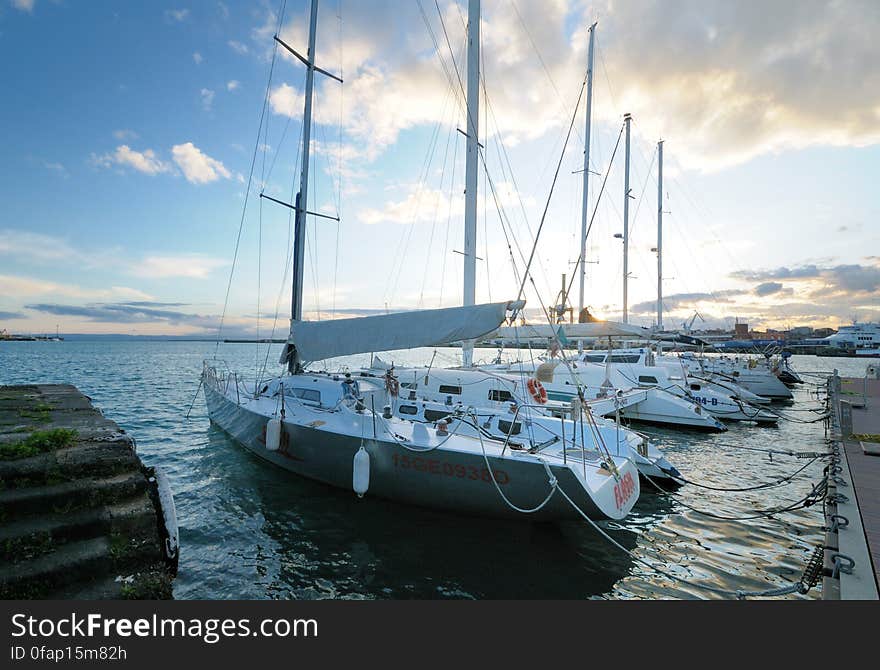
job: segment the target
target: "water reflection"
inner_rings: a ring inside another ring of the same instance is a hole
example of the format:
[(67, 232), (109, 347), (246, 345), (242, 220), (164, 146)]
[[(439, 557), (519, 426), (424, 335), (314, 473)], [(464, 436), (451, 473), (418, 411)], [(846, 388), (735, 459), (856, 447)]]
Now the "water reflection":
[[(365, 498), (310, 482), (259, 460), (208, 423), (202, 398), (195, 403), (190, 421), (183, 418), (196, 392), (202, 357), (213, 354), (214, 344), (179, 342), (66, 342), (53, 348), (37, 342), (5, 343), (0, 349), (0, 383), (75, 383), (98, 407), (136, 437), (145, 463), (168, 471), (178, 511), (183, 551), (174, 595), (179, 598), (683, 598), (712, 597), (698, 585), (729, 589), (761, 590), (796, 581), (814, 545), (823, 539), (820, 505), (774, 518), (728, 521), (710, 518), (687, 507), (733, 516), (794, 501), (806, 494), (821, 474), (821, 463), (812, 464), (791, 485), (749, 493), (713, 491), (686, 485), (675, 498), (644, 492), (632, 515), (619, 524), (609, 524), (611, 535), (635, 556), (697, 586), (678, 583), (635, 562), (584, 523), (553, 525), (472, 519)], [(693, 481), (730, 488), (781, 477), (805, 464), (800, 458), (767, 455), (767, 449), (806, 451), (824, 450), (823, 426), (799, 421), (781, 421), (777, 429), (733, 424), (727, 433), (712, 435), (647, 428), (675, 465)], [(795, 356), (792, 364), (800, 372), (840, 369), (842, 374), (863, 375), (865, 361)], [(223, 353), (231, 368), (246, 372), (256, 366), (252, 345), (225, 345)], [(809, 384), (797, 391), (795, 404), (778, 409), (793, 418), (814, 418), (807, 410), (817, 404)], [(399, 364), (421, 364), (431, 359), (431, 350), (393, 357)]]

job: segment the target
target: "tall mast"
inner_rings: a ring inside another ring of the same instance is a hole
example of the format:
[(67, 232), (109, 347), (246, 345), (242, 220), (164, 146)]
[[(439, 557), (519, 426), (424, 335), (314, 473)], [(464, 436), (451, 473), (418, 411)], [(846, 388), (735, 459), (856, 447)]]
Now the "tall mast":
[[(578, 312), (579, 318), (585, 306), (585, 286), (587, 255), (587, 233), (589, 213), (589, 187), (590, 165), (591, 119), (594, 42), (596, 22), (589, 27), (589, 38), (587, 80), (586, 114), (585, 127), (585, 148), (584, 155), (581, 242), (580, 256), (581, 262), (580, 270)], [(580, 339), (578, 343), (579, 350), (583, 351), (583, 343)]]
[(631, 115), (628, 113), (624, 115), (625, 127), (625, 168), (624, 191), (623, 228), (623, 310), (622, 319), (623, 323), (628, 323), (628, 279), (629, 275), (628, 266), (628, 247), (629, 239), (628, 235), (630, 188), (629, 184), (630, 172), (630, 137)]
[[(463, 292), (463, 306), (475, 305), (476, 262), (477, 206), (478, 162), (478, 139), (480, 60), (480, 0), (469, 0), (468, 11), (467, 86), (467, 143), (465, 189), (465, 218)], [(463, 346), (463, 366), (470, 367), (473, 359), (473, 342), (468, 341)]]
[[(305, 87), (305, 98), (302, 131), (303, 140), (302, 149), (302, 162), (299, 192), (296, 197), (295, 206), (294, 247), (291, 317), (292, 324), (302, 319), (302, 304), (304, 265), (304, 247), (306, 228), (306, 216), (308, 189), (312, 106), (314, 74), (316, 27), (318, 8), (318, 0), (311, 0), (309, 43), (306, 61), (307, 73)], [(288, 364), (290, 372), (295, 372), (299, 364), (296, 356), (291, 356)]]
[(663, 330), (662, 311), (662, 296), (663, 292), (662, 283), (662, 227), (663, 205), (663, 140), (658, 141), (658, 188), (657, 233), (657, 326), (658, 330)]

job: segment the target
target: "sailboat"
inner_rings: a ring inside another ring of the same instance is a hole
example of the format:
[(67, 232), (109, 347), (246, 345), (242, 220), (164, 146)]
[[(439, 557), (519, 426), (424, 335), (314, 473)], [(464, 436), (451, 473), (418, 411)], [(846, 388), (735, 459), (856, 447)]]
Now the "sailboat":
[[(252, 453), (291, 472), (363, 496), (368, 493), (392, 501), (482, 516), (556, 520), (588, 517), (595, 520), (625, 518), (640, 495), (638, 471), (631, 460), (576, 442), (550, 443), (534, 449), (515, 448), (508, 440), (477, 430), (468, 433), (440, 420), (435, 424), (394, 415), (383, 401), (387, 390), (381, 382), (345, 374), (309, 372), (309, 363), (352, 354), (471, 342), (487, 335), (524, 307), (522, 300), (474, 305), (472, 277), (465, 273), (465, 306), (317, 322), (303, 321), (302, 298), (311, 119), (314, 73), (321, 70), (314, 64), (318, 0), (311, 0), (308, 56), (298, 56), (307, 68), (303, 125), (300, 189), (295, 204), (293, 288), (290, 331), (279, 362), (287, 367), (286, 373), (245, 390), (238, 376), (209, 361), (204, 362), (202, 378), (209, 419)], [(479, 57), (479, 0), (469, 0), (468, 90), (476, 95)], [(467, 210), (476, 211), (476, 174), (468, 172)], [(469, 123), (469, 166), (476, 169), (476, 123)], [(475, 233), (466, 222), (465, 254), (475, 252)], [(477, 415), (462, 411), (458, 424), (479, 427)], [(468, 120), (477, 119), (468, 94)]]

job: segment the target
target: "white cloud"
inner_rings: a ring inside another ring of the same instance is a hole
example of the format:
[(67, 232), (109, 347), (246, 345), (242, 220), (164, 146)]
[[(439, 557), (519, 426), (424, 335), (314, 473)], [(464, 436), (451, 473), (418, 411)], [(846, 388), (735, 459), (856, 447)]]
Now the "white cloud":
[(35, 0), (10, 0), (13, 7), (21, 11), (32, 12), (35, 4)]
[(236, 90), (241, 87), (240, 86), (240, 82), (236, 80), (230, 80), (227, 84), (227, 90), (231, 92)]
[(224, 260), (198, 254), (184, 254), (182, 255), (154, 255), (148, 256), (134, 266), (131, 272), (137, 276), (148, 278), (172, 278), (176, 277), (204, 279), (217, 269), (227, 264)]
[(48, 262), (80, 256), (65, 240), (42, 234), (12, 229), (0, 229), (0, 255), (16, 256), (44, 262)]
[(431, 221), (436, 218), (445, 221), (449, 215), (460, 216), (464, 214), (464, 202), (462, 198), (453, 196), (435, 189), (414, 186), (403, 200), (393, 201), (387, 201), (382, 209), (366, 208), (358, 212), (358, 219), (365, 224), (391, 223), (404, 224)]
[(241, 55), (247, 54), (249, 51), (248, 47), (244, 44), (240, 42), (234, 40), (230, 40), (227, 44), (231, 48), (237, 53)]
[(27, 277), (11, 275), (0, 275), (0, 284), (9, 295), (18, 298), (24, 298), (43, 295), (55, 297), (65, 297), (81, 299), (126, 300), (153, 300), (152, 296), (137, 289), (123, 286), (113, 286), (109, 289), (90, 289), (66, 282), (60, 283)]
[(165, 11), (165, 16), (167, 20), (174, 22), (183, 22), (188, 17), (190, 12), (189, 9), (170, 9)]
[(270, 93), (270, 97), (269, 101), (273, 113), (291, 117), (295, 117), (302, 114), (304, 99), (304, 94), (288, 84), (284, 83), (274, 88)]
[(112, 165), (127, 166), (150, 176), (171, 171), (171, 166), (158, 159), (154, 151), (150, 149), (140, 152), (132, 149), (127, 145), (120, 145), (114, 152), (101, 155), (91, 154), (91, 160), (93, 164), (103, 167), (111, 167)]
[(59, 162), (45, 162), (44, 167), (57, 173), (67, 178), (68, 173), (64, 165)]
[(114, 138), (120, 141), (124, 141), (138, 139), (139, 135), (135, 132), (131, 130), (127, 129), (121, 129), (113, 131)]
[(219, 161), (204, 154), (190, 142), (183, 144), (172, 146), (173, 161), (179, 166), (187, 180), (192, 183), (202, 184), (212, 182), (222, 177), (227, 179), (231, 177), (229, 170)]
[(202, 102), (203, 108), (207, 111), (211, 110), (215, 94), (213, 90), (204, 88), (200, 90), (200, 95)]
[[(862, 146), (880, 142), (880, 75), (875, 35), (880, 31), (880, 4), (873, 0), (830, 3), (820, 1), (747, 3), (736, 10), (727, 0), (684, 0), (674, 3), (610, 0), (589, 4), (579, 0), (555, 0), (544, 2), (484, 3), (482, 20), (483, 70), (493, 110), (483, 134), (496, 132), (496, 121), (508, 145), (565, 130), (586, 68), (587, 25), (600, 16), (593, 110), (595, 121), (619, 123), (624, 111), (634, 114), (634, 131), (653, 142), (660, 135), (675, 143), (675, 157), (687, 168), (714, 169), (748, 160), (760, 154), (813, 145)], [(396, 142), (401, 131), (414, 126), (438, 123), (463, 125), (459, 85), (453, 73), (451, 86), (439, 63), (437, 50), (416, 8), (379, 0), (351, 5), (341, 35), (332, 11), (319, 16), (318, 64), (328, 70), (343, 72), (345, 84), (342, 126), (350, 138), (366, 146), (372, 158)], [(316, 79), (315, 122), (336, 126), (339, 122), (341, 86), (328, 78)], [(440, 6), (459, 69), (463, 69), (464, 11), (448, 0)], [(302, 114), (301, 91), (287, 84), (274, 89), (272, 112), (294, 116)], [(305, 13), (292, 14), (279, 37), (301, 51), (307, 42)], [(427, 2), (428, 17), (443, 60), (451, 67), (450, 52), (436, 13)], [(269, 15), (252, 35), (270, 44), (275, 17)], [(294, 59), (284, 49), (278, 49), (283, 58)], [(450, 89), (456, 98), (445, 105)]]
[(194, 52), (192, 57), (193, 57), (194, 62), (198, 65), (202, 63), (204, 59), (200, 52)]

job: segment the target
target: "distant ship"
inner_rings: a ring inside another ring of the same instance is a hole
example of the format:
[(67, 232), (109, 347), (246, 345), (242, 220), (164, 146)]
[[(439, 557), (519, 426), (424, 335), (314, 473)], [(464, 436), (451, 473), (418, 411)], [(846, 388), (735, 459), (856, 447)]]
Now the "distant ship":
[(25, 335), (9, 333), (6, 329), (0, 329), (0, 341), (62, 341), (65, 339), (58, 333), (58, 329), (56, 328), (56, 336), (47, 335)]
[(851, 351), (857, 356), (865, 356), (880, 357), (880, 324), (874, 323), (854, 323), (847, 326), (841, 326), (836, 334), (824, 338), (819, 342), (824, 342), (831, 346)]

